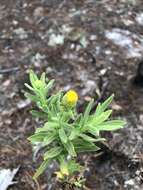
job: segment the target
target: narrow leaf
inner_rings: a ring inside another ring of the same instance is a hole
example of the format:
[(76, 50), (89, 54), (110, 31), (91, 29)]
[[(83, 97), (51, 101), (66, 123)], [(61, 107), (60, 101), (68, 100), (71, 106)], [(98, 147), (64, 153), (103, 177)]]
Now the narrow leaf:
[(43, 132), (38, 132), (40, 133), (36, 133), (28, 138), (28, 140), (30, 140), (32, 142), (42, 142), (45, 137), (46, 137), (47, 133)]
[(113, 120), (105, 122), (100, 125), (99, 124), (96, 128), (98, 129), (96, 130), (103, 131), (109, 131), (116, 130), (122, 128), (123, 128), (126, 123), (125, 121), (119, 120)]
[(89, 151), (87, 152), (92, 151), (96, 151), (100, 149), (100, 148), (96, 146), (93, 142), (88, 142), (84, 140), (80, 139), (76, 139), (78, 140), (75, 140), (74, 144), (75, 148), (76, 151), (80, 153), (80, 152), (84, 152)]
[(45, 85), (45, 80), (46, 76), (45, 78), (45, 72), (43, 72), (40, 78), (40, 79)]
[(65, 143), (65, 147), (69, 154), (74, 157), (76, 156), (76, 154), (73, 143), (69, 141), (66, 145)]
[(55, 80), (50, 80), (47, 85), (46, 87), (46, 91), (47, 91), (52, 88), (54, 81)]
[(107, 139), (103, 138), (99, 138), (97, 139), (89, 136), (85, 134), (81, 134), (80, 137), (84, 139), (85, 141), (92, 142), (105, 141)]
[(46, 144), (46, 146), (53, 142), (56, 138), (56, 134), (52, 133), (48, 134), (44, 139), (43, 144), (45, 146)]
[(60, 129), (59, 130), (59, 136), (62, 142), (63, 143), (67, 143), (68, 139), (66, 134), (63, 128), (62, 128)]
[(72, 140), (76, 138), (76, 136), (77, 138), (80, 132), (80, 130), (76, 128), (72, 128), (74, 129), (71, 131), (70, 137), (69, 135), (69, 140)]
[(36, 86), (34, 84), (37, 79), (38, 81), (38, 77), (36, 76), (32, 70), (31, 69), (29, 75), (30, 81), (33, 87)]
[(100, 124), (106, 120), (108, 119), (112, 112), (112, 110), (107, 110), (109, 111), (106, 111), (97, 116), (94, 115), (90, 117), (88, 121), (87, 126), (91, 126), (94, 125), (95, 126)]
[(36, 110), (32, 110), (31, 113), (34, 117), (43, 118), (41, 119), (46, 119), (48, 117), (46, 113), (37, 111)]
[(25, 97), (31, 100), (32, 101), (37, 102), (38, 100), (38, 98), (36, 96), (29, 93), (25, 93)]
[(88, 104), (85, 110), (84, 115), (84, 122), (88, 117), (89, 115), (93, 105), (94, 101), (94, 99), (92, 99)]
[(42, 128), (38, 128), (37, 127), (36, 132), (41, 131), (52, 131), (56, 129), (57, 127), (58, 129), (58, 125), (57, 122), (46, 122)]
[(43, 161), (39, 168), (37, 169), (35, 175), (34, 173), (33, 179), (36, 180), (44, 171), (48, 166), (50, 164), (50, 160), (48, 159), (44, 161)]
[(29, 84), (26, 83), (24, 84), (29, 90), (34, 91), (34, 87), (33, 89)]
[(95, 114), (97, 116), (101, 114), (101, 113), (105, 111), (112, 101), (114, 97), (114, 95), (113, 93), (110, 97), (101, 104), (102, 103), (99, 103), (96, 109)]
[(92, 127), (90, 128), (89, 126), (88, 131), (89, 133), (96, 137), (100, 136), (99, 135), (99, 130), (96, 129), (98, 128)]
[[(58, 123), (53, 121), (48, 121), (50, 122), (46, 122), (44, 125), (44, 127), (48, 127), (55, 128), (59, 127), (59, 124)], [(56, 120), (55, 119), (55, 121), (56, 121)]]
[(61, 153), (63, 149), (60, 147), (56, 147), (52, 148), (45, 153), (44, 156), (44, 160), (46, 160), (50, 158), (53, 158), (57, 156)]

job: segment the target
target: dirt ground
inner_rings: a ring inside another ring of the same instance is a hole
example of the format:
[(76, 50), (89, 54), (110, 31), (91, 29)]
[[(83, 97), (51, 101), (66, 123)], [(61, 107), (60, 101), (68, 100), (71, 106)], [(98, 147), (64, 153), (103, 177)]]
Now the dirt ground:
[[(36, 127), (40, 125), (39, 121), (32, 118), (29, 112), (32, 106), (31, 102), (27, 101), (23, 95), (24, 87), (24, 83), (28, 81), (28, 70), (32, 69), (38, 73), (45, 71), (48, 77), (56, 79), (56, 85), (54, 91), (61, 89), (67, 90), (73, 88), (77, 90), (80, 96), (79, 111), (82, 111), (87, 101), (92, 97), (98, 102), (103, 100), (111, 94), (115, 92), (115, 99), (111, 106), (114, 111), (113, 117), (121, 118), (127, 121), (127, 127), (114, 133), (107, 133), (103, 134), (108, 140), (99, 155), (95, 154), (90, 154), (81, 156), (80, 161), (87, 164), (87, 170), (85, 174), (87, 180), (86, 185), (92, 190), (143, 190), (143, 91), (142, 84), (143, 78), (140, 78), (134, 82), (138, 65), (143, 59), (143, 0), (39, 0), (0, 0), (0, 107), (0, 169), (7, 168), (20, 168), (14, 179), (17, 183), (9, 187), (9, 190), (34, 190), (39, 188), (41, 190), (54, 190), (55, 178), (51, 176), (52, 167), (43, 175), (39, 179), (37, 183), (33, 182), (32, 177), (36, 167), (40, 164), (41, 158), (40, 153), (35, 159), (31, 146), (26, 138), (31, 135)], [(143, 72), (141, 67), (140, 73)]]

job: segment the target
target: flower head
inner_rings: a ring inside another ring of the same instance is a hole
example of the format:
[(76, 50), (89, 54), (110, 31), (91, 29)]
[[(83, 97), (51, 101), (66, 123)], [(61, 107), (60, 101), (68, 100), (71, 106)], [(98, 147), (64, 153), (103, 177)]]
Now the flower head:
[(77, 95), (76, 91), (72, 90), (69, 90), (64, 96), (63, 98), (64, 104), (71, 106), (75, 106), (78, 100), (78, 93)]
[(39, 89), (44, 86), (43, 85), (42, 81), (37, 79), (35, 82), (35, 85), (37, 89)]

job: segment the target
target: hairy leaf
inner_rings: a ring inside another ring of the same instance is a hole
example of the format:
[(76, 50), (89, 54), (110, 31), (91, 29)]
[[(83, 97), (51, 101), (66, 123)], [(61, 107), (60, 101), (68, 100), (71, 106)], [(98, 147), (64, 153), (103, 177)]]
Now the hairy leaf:
[(45, 72), (43, 72), (40, 78), (40, 79), (43, 83), (44, 85), (46, 81), (44, 80), (46, 79)]
[(46, 113), (34, 110), (31, 110), (31, 114), (35, 117), (41, 118), (44, 119), (48, 118), (48, 115)]
[(68, 143), (64, 145), (70, 156), (71, 155), (73, 157), (77, 156), (76, 155), (75, 149), (73, 144), (70, 140)]
[(85, 110), (83, 118), (84, 120), (85, 123), (86, 121), (87, 120), (93, 105), (94, 101), (94, 99), (92, 99), (88, 104)]
[(97, 107), (95, 112), (95, 116), (97, 116), (101, 114), (101, 113), (105, 111), (112, 101), (114, 97), (114, 94), (112, 94), (109, 98), (102, 103), (99, 103)]
[(38, 132), (40, 133), (36, 133), (28, 138), (28, 141), (29, 139), (32, 143), (37, 142), (42, 142), (45, 137), (46, 137), (47, 133), (43, 132)]
[(32, 88), (29, 84), (25, 83), (24, 85), (30, 90), (34, 92), (35, 91), (34, 88)]
[(102, 113), (98, 116), (94, 116), (94, 115), (90, 117), (88, 121), (86, 122), (88, 122), (87, 125), (88, 126), (96, 126), (100, 124), (106, 120), (108, 119), (112, 112), (112, 110), (107, 110), (109, 111), (106, 111)]
[(96, 138), (98, 139), (88, 136), (90, 135), (82, 134), (79, 136), (85, 140), (85, 141), (92, 142), (105, 141), (107, 139), (103, 138)]
[(92, 151), (96, 151), (100, 149), (100, 148), (95, 145), (94, 143), (81, 140), (82, 139), (77, 139), (74, 143), (75, 148), (76, 152), (80, 153), (81, 152), (87, 152), (88, 150), (88, 152)]
[(56, 134), (55, 133), (51, 133), (49, 134), (44, 138), (43, 143), (44, 147), (46, 145), (48, 145), (53, 142), (56, 138)]
[(34, 180), (36, 180), (44, 171), (48, 166), (50, 164), (50, 160), (48, 159), (46, 160), (44, 160), (40, 166), (36, 171), (36, 172), (33, 177)]
[(55, 157), (59, 155), (63, 150), (63, 148), (61, 147), (56, 147), (52, 148), (49, 150), (45, 152), (44, 156), (44, 160), (50, 159)]
[(31, 100), (32, 101), (37, 102), (38, 100), (38, 98), (36, 96), (29, 93), (25, 93), (25, 97)]
[(62, 128), (60, 129), (59, 130), (59, 136), (62, 142), (63, 143), (67, 143), (68, 139), (66, 134), (63, 128)]
[(125, 122), (121, 120), (110, 120), (112, 121), (108, 121), (103, 123), (102, 124), (97, 126), (97, 129), (100, 131), (109, 131), (116, 130), (122, 128), (123, 128), (126, 123), (127, 122)]
[(69, 140), (72, 140), (78, 137), (80, 133), (80, 130), (77, 128), (73, 128), (69, 137)]
[(30, 76), (29, 74), (30, 78), (30, 81), (32, 86), (35, 87), (35, 81), (39, 79), (38, 78), (35, 73), (31, 70), (30, 71)]

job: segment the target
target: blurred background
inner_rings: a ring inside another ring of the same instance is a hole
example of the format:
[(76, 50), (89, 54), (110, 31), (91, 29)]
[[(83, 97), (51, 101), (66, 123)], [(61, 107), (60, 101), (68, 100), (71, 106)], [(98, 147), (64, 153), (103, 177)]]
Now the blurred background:
[[(95, 190), (143, 190), (143, 87), (143, 0), (32, 0), (0, 0), (0, 174), (1, 180), (4, 173), (10, 169), (14, 169), (11, 178), (6, 177), (9, 183), (15, 181), (16, 183), (10, 186), (7, 184), (9, 190), (48, 190), (54, 189), (55, 179), (51, 174), (53, 166), (35, 183), (32, 179), (35, 168), (40, 164), (41, 158), (40, 153), (35, 157), (31, 146), (27, 139), (40, 124), (39, 120), (32, 118), (29, 112), (32, 106), (31, 102), (24, 97), (23, 91), (25, 90), (24, 83), (28, 81), (28, 70), (33, 69), (38, 75), (45, 71), (48, 78), (56, 80), (55, 87), (53, 91), (75, 89), (80, 94), (79, 111), (82, 111), (87, 102), (93, 97), (97, 103), (106, 99), (110, 94), (115, 93), (115, 98), (111, 106), (114, 112), (113, 117), (120, 118), (127, 121), (127, 127), (114, 133), (109, 133), (103, 134), (108, 140), (99, 154), (90, 154), (81, 156), (80, 161), (86, 164), (87, 170), (86, 175), (88, 188)], [(0, 184), (0, 190), (4, 190)]]

